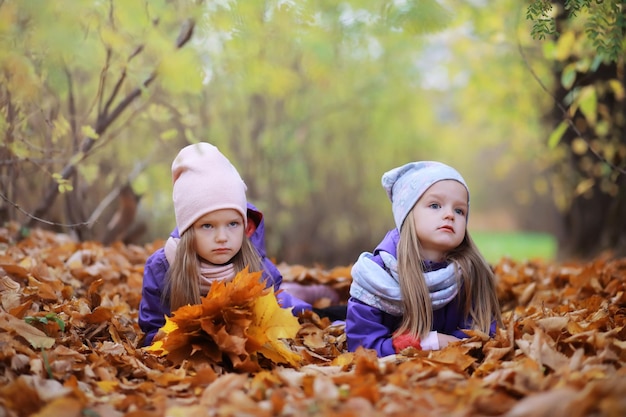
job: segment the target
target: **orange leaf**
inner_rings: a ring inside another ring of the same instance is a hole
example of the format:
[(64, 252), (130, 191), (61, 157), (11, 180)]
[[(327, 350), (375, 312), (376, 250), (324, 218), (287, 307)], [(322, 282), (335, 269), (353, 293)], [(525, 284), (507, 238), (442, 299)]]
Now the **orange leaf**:
[(103, 307), (97, 307), (93, 312), (85, 315), (84, 318), (87, 323), (93, 324), (97, 324), (110, 321), (113, 316), (113, 314), (110, 309)]
[(214, 282), (206, 297), (202, 297), (201, 304), (181, 307), (173, 313), (171, 318), (166, 318), (166, 323), (159, 331), (152, 346), (145, 350), (160, 355), (165, 355), (177, 364), (189, 355), (201, 355), (210, 360), (225, 364), (230, 364), (234, 369), (242, 371), (255, 371), (260, 369), (256, 355), (260, 353), (266, 358), (276, 363), (286, 363), (296, 366), (301, 358), (280, 339), (293, 339), (300, 327), (298, 321), (289, 310), (280, 308), (272, 289), (267, 289), (261, 279), (261, 272), (250, 273), (245, 270), (237, 274), (231, 282)]

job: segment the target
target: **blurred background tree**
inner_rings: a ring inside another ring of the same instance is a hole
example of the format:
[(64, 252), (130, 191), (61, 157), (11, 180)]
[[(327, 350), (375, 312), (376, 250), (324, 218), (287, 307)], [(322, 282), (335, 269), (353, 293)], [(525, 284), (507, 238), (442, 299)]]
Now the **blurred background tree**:
[(344, 1), (144, 1), (136, 0), (28, 2), (0, 0), (0, 162), (1, 220), (18, 222), (25, 234), (30, 227), (48, 227), (74, 234), (77, 238), (140, 243), (166, 237), (174, 226), (171, 192), (170, 165), (177, 151), (188, 143), (203, 140), (216, 144), (235, 164), (248, 184), (249, 199), (265, 213), (268, 253), (279, 261), (333, 265), (352, 263), (362, 250), (371, 250), (393, 224), (390, 205), (379, 181), (383, 171), (413, 160), (434, 159), (452, 164), (464, 174), (472, 191), (471, 232), (533, 230), (566, 237), (563, 214), (570, 207), (564, 180), (570, 175), (555, 165), (569, 148), (564, 138), (554, 139), (551, 124), (543, 122), (556, 102), (545, 90), (557, 85), (548, 51), (560, 41), (532, 39), (532, 19), (527, 19), (528, 5), (511, 0), (451, 2), (358, 0)]
[(549, 162), (549, 172), (553, 180), (549, 182), (549, 188), (563, 217), (563, 230), (560, 241), (561, 256), (589, 258), (609, 249), (620, 255), (626, 255), (626, 72), (625, 64), (626, 50), (626, 2), (619, 0), (592, 1), (588, 0), (571, 0), (553, 1), (537, 0), (530, 3), (527, 16), (533, 21), (532, 35), (536, 39), (544, 40), (544, 55), (550, 63), (554, 81), (545, 85), (554, 99), (552, 111), (546, 114), (546, 123), (554, 129), (547, 140), (548, 150), (544, 158)]
[[(150, 161), (152, 150), (158, 150), (162, 142), (172, 135), (168, 115), (160, 109), (158, 102), (202, 89), (201, 62), (191, 48), (182, 48), (191, 38), (196, 18), (201, 9), (183, 3), (130, 1), (118, 2), (80, 1), (24, 2), (0, 1), (0, 128), (3, 138), (0, 171), (0, 183), (3, 200), (1, 220), (16, 220), (22, 223), (21, 233), (26, 233), (31, 226), (47, 226), (69, 231), (81, 239), (101, 238), (107, 233), (100, 217), (92, 218), (92, 212), (99, 213), (98, 204), (111, 189), (138, 202), (129, 185)], [(137, 139), (150, 131), (151, 140)], [(159, 84), (153, 85), (158, 72)]]

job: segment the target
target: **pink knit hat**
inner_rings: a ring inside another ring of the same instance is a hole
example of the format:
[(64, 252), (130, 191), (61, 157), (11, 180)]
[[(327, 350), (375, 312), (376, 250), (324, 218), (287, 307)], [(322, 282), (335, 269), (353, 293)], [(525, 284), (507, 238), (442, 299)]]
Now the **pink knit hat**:
[(207, 213), (221, 209), (233, 209), (238, 211), (246, 224), (247, 220), (246, 216), (247, 208), (246, 191), (247, 187), (235, 168), (225, 156), (215, 146), (205, 142), (200, 142), (183, 148), (172, 163), (173, 201), (177, 226), (180, 234), (186, 231), (194, 222)]

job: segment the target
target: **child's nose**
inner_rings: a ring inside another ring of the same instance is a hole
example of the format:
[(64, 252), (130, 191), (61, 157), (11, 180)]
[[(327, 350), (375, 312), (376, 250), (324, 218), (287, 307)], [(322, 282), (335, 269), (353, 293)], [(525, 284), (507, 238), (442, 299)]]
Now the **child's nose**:
[(227, 235), (224, 229), (220, 227), (220, 228), (217, 229), (216, 238), (217, 241), (222, 241), (226, 240)]

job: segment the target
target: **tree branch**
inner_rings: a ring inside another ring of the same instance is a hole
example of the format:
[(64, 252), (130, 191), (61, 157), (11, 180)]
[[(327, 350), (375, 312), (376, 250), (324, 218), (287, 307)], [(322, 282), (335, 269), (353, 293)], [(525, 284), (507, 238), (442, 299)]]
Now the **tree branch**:
[(106, 50), (106, 55), (105, 64), (100, 74), (97, 95), (97, 112), (98, 114), (102, 113), (103, 106), (102, 101), (103, 103), (104, 90), (106, 85), (107, 79), (107, 74), (110, 62), (111, 56), (111, 49), (107, 47)]
[(626, 170), (614, 164), (607, 159), (594, 149), (589, 139), (578, 129), (573, 120), (573, 117), (569, 116), (568, 111), (552, 92), (547, 87), (541, 80), (529, 63), (524, 52), (520, 42), (518, 41), (518, 49), (523, 61), (532, 76), (543, 90), (547, 94), (551, 97), (556, 105), (562, 113), (564, 120), (576, 135), (582, 139), (587, 145), (588, 149), (596, 158), (609, 166), (613, 170), (626, 175)]
[[(109, 192), (109, 194), (103, 199), (92, 213), (87, 222), (89, 228), (92, 228), (95, 223), (99, 218), (107, 207), (118, 197), (123, 186), (124, 185), (119, 185)], [(152, 157), (148, 157), (143, 161), (138, 164), (136, 164), (132, 172), (128, 175), (126, 183), (130, 184), (148, 165)]]
[[(75, 227), (84, 226), (88, 224), (86, 223), (64, 224), (62, 223), (54, 222), (41, 218), (35, 216), (35, 215), (31, 214), (23, 209), (17, 204), (15, 203), (5, 195), (0, 192), (0, 198), (9, 204), (17, 210), (26, 216), (35, 221), (43, 223), (54, 226), (69, 227)], [(20, 230), (21, 230), (25, 227), (23, 226)]]
[[(110, 115), (104, 114), (99, 114), (96, 122), (95, 131), (100, 137), (107, 129), (135, 99), (141, 95), (142, 90), (146, 88), (153, 82), (157, 75), (156, 70), (154, 70), (149, 77), (142, 82), (141, 86), (136, 88), (125, 97), (115, 108)], [(27, 222), (23, 224), (23, 227), (32, 227), (34, 223), (43, 221), (42, 216), (47, 212), (54, 202), (59, 193), (59, 189), (57, 181), (53, 179), (41, 203), (35, 210), (33, 214), (28, 216)], [(82, 161), (89, 152), (95, 143), (95, 139), (88, 137), (83, 140), (82, 145), (78, 152), (72, 156), (61, 172), (60, 177), (61, 180), (66, 180), (75, 175), (77, 164)], [(179, 49), (185, 45), (191, 38), (195, 24), (192, 19), (187, 19), (182, 26), (176, 41), (176, 47)]]

